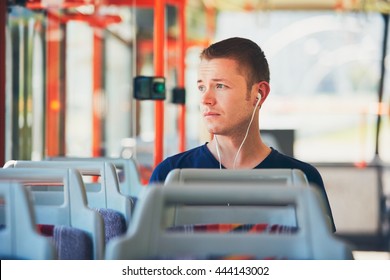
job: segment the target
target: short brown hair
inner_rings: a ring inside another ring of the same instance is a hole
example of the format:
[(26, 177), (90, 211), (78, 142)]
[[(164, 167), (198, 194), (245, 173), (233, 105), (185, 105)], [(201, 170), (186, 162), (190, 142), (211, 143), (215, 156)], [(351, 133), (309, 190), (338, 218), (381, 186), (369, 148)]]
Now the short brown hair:
[(247, 76), (246, 80), (249, 88), (254, 84), (263, 81), (269, 82), (270, 78), (269, 67), (267, 60), (263, 51), (256, 43), (246, 38), (232, 37), (212, 44), (201, 52), (200, 57), (202, 59), (210, 60), (216, 58), (226, 58), (235, 60), (246, 72)]

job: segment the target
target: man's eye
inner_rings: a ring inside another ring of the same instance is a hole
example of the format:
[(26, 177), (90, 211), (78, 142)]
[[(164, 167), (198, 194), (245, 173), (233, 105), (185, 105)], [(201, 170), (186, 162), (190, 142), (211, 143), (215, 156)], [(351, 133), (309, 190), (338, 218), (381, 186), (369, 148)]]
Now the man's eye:
[(225, 85), (221, 84), (217, 84), (216, 87), (218, 89), (226, 88), (225, 87)]
[(198, 85), (198, 89), (200, 92), (204, 92), (206, 89), (206, 87), (202, 85), (200, 85), (199, 87)]

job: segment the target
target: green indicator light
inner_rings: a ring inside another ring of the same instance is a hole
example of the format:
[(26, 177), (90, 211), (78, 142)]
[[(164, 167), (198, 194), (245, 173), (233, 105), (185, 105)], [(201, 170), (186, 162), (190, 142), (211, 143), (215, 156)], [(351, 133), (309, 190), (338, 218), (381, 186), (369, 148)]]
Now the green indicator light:
[(165, 91), (165, 87), (164, 83), (154, 83), (153, 88), (154, 92), (159, 93), (164, 93)]

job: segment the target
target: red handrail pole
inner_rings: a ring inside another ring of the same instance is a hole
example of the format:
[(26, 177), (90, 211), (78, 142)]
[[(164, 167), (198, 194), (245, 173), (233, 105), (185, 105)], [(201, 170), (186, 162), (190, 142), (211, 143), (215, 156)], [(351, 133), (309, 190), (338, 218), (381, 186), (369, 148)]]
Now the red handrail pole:
[(97, 157), (102, 156), (101, 151), (102, 138), (101, 119), (101, 108), (102, 76), (102, 56), (103, 46), (102, 37), (98, 31), (99, 30), (95, 30), (93, 39), (94, 43), (93, 54), (93, 81), (92, 114), (93, 130), (92, 149), (92, 153), (93, 157)]
[[(165, 0), (155, 0), (154, 11), (154, 33), (153, 37), (154, 47), (154, 58), (155, 76), (164, 76), (164, 56), (165, 18)], [(154, 154), (154, 167), (161, 162), (163, 158), (164, 126), (164, 100), (159, 100), (155, 102), (155, 141), (154, 145), (155, 149)]]
[(59, 19), (49, 12), (47, 16), (48, 17), (47, 30), (47, 72), (47, 102), (46, 106), (47, 110), (46, 129), (46, 155), (50, 157), (53, 156), (58, 156), (60, 153), (59, 139), (60, 131), (60, 116), (61, 106), (65, 106), (60, 101), (60, 88), (59, 84), (60, 74), (60, 32), (61, 32)]
[(6, 51), (6, 36), (5, 32), (6, 28), (6, 17), (7, 13), (6, 9), (6, 1), (0, 1), (0, 60), (0, 166), (3, 166), (5, 162), (5, 137), (6, 139), (5, 122), (5, 93), (6, 85), (5, 87), (6, 67), (6, 61), (5, 63), (6, 57), (5, 53)]
[[(186, 0), (183, 0), (178, 4), (179, 32), (178, 44), (179, 48), (179, 56), (178, 79), (178, 86), (184, 88), (185, 84), (185, 63), (186, 43), (185, 45), (186, 37), (186, 27), (185, 22), (186, 24), (185, 12)], [(186, 147), (186, 129), (185, 125), (186, 121), (186, 108), (184, 103), (179, 106), (179, 116), (178, 120), (179, 138), (179, 151), (181, 152), (185, 151)]]

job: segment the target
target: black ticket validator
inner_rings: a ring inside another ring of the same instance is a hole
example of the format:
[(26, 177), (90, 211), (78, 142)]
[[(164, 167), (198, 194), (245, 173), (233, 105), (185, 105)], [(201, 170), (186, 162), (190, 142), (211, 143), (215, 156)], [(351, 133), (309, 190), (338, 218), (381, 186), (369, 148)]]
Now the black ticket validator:
[(185, 88), (181, 87), (174, 87), (172, 91), (172, 103), (176, 104), (180, 104), (184, 105), (186, 101), (186, 92)]
[(138, 76), (134, 78), (134, 98), (140, 100), (164, 100), (166, 97), (165, 77), (159, 77), (151, 76), (153, 77), (145, 76)]

